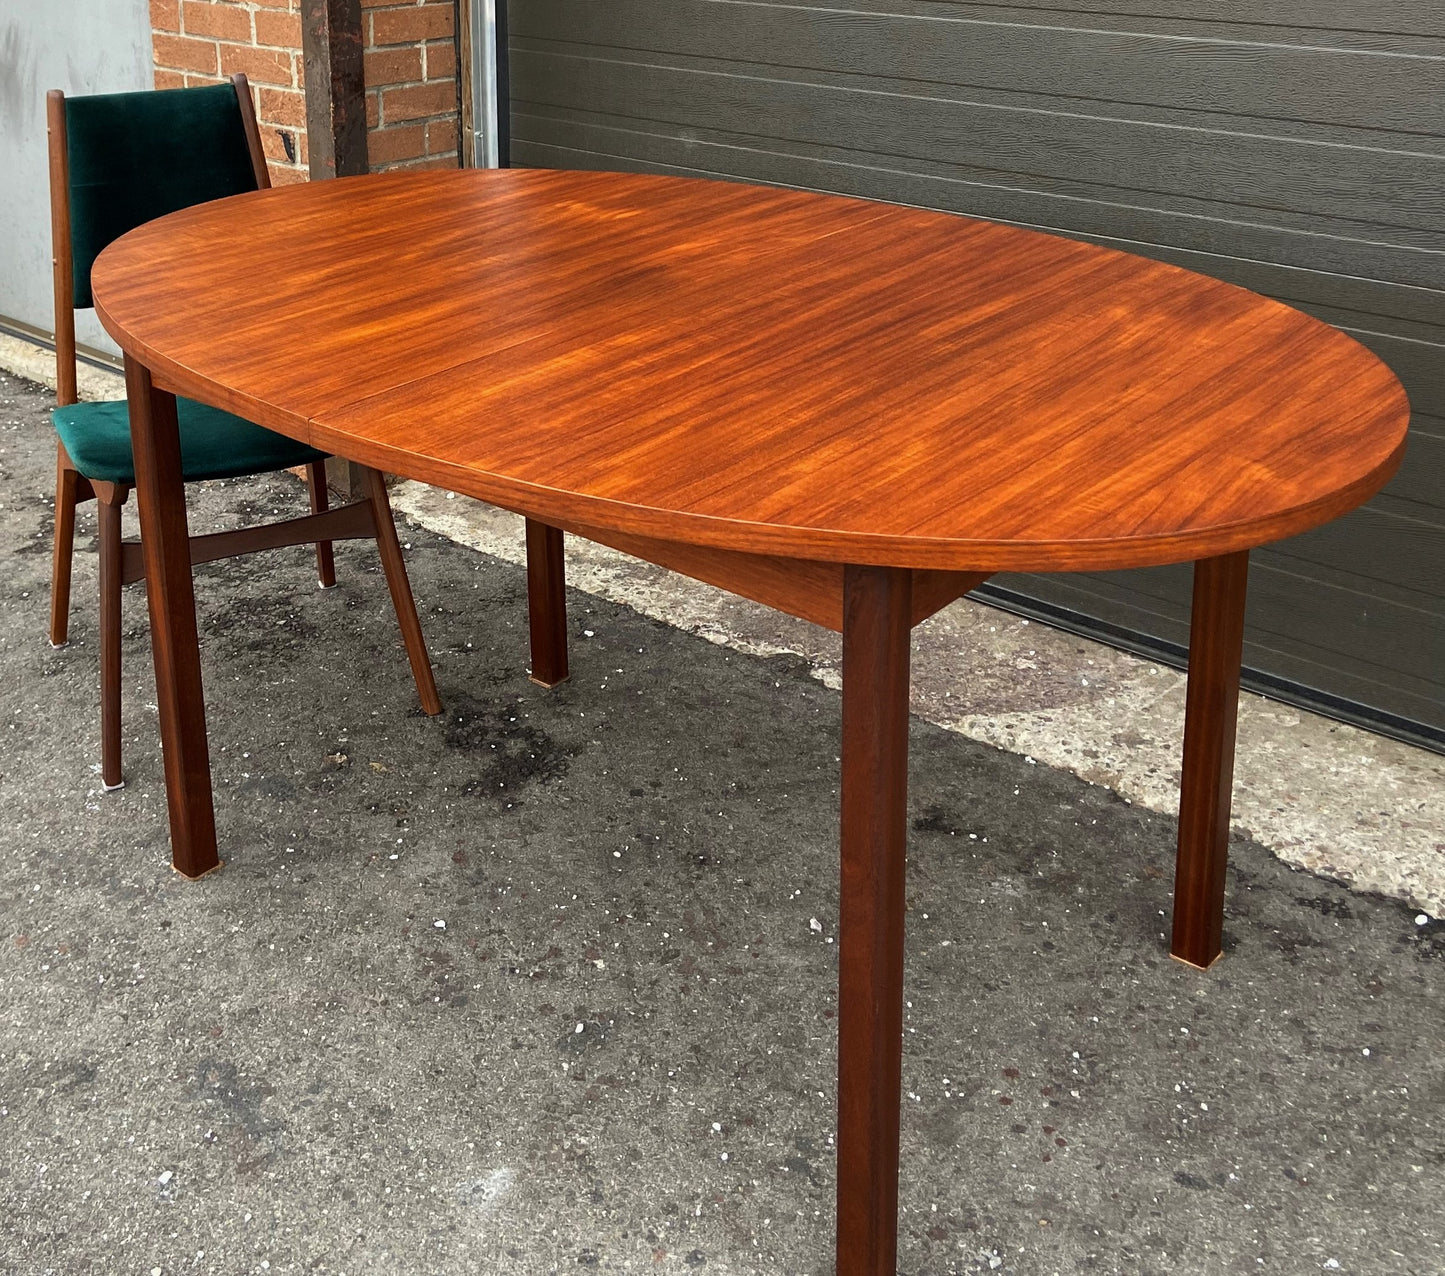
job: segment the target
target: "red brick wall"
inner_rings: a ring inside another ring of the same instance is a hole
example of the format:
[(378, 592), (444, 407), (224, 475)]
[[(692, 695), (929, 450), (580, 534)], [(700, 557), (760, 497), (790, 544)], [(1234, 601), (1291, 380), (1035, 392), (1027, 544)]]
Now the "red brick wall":
[(307, 177), (304, 80), (301, 50), (302, 39), (297, 0), (150, 0), (156, 89), (215, 83), (238, 71), (246, 74), (253, 88), (259, 125), (273, 185), (302, 181)]
[(407, 4), (391, 0), (361, 0), (368, 124), (368, 152), (371, 169), (454, 167), (458, 164), (458, 119), (455, 5), (452, 0), (412, 0)]
[[(307, 180), (305, 91), (299, 0), (150, 0), (156, 89), (215, 83), (235, 72), (244, 72), (252, 84), (260, 129), (273, 185)], [(370, 169), (453, 167), (459, 163), (455, 0), (361, 0)]]

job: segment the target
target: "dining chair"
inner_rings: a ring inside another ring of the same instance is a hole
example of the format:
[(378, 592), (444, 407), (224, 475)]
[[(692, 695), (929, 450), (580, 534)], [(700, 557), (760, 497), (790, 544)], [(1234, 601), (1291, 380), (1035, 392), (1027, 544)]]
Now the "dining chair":
[[(84, 500), (98, 501), (102, 780), (106, 790), (122, 786), (120, 712), (121, 588), (145, 575), (141, 543), (121, 540), (121, 512), (135, 479), (126, 401), (78, 402), (74, 310), (93, 306), (90, 281), (94, 260), (112, 240), (145, 222), (194, 204), (270, 186), (247, 79), (236, 74), (227, 85), (72, 97), (54, 89), (47, 98), (57, 367), (57, 406), (51, 414), (59, 439), (49, 640), (57, 648), (67, 643), (76, 506)], [(304, 468), (310, 495), (310, 515), (189, 538), (192, 565), (261, 550), (315, 543), (319, 585), (334, 586), (333, 539), (375, 538), (422, 707), (430, 715), (441, 709), (384, 482), (378, 470), (357, 466), (365, 492), (363, 499), (329, 510), (324, 452), (208, 405), (177, 397), (183, 478), (187, 482)]]

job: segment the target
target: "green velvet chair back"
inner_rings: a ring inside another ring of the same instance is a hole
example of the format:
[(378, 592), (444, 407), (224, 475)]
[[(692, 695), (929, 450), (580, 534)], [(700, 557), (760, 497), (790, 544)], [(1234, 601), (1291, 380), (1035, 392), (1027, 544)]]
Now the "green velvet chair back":
[(69, 180), (68, 195), (74, 306), (81, 309), (93, 305), (89, 276), (95, 259), (110, 242), (143, 223), (194, 204), (257, 189), (258, 183), (236, 85), (228, 84), (195, 88), (69, 97), (64, 101)]

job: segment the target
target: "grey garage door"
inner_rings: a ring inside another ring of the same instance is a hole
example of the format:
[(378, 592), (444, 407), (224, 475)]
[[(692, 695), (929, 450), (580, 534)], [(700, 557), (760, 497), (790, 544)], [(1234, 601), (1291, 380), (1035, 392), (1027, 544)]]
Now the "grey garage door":
[[(1445, 729), (1445, 0), (966, 0), (850, 0), (847, 7), (706, 0), (511, 0), (508, 42), (513, 164), (673, 171), (796, 185), (940, 208), (1054, 230), (1182, 264), (1276, 297), (1342, 327), (1381, 355), (1403, 379), (1416, 411), (1404, 471), (1366, 509), (1327, 527), (1255, 554), (1246, 659), (1259, 681), (1351, 707), (1398, 731), (1441, 744)], [(1184, 568), (1091, 575), (997, 578), (995, 584), (1055, 615), (1107, 628), (1128, 641), (1185, 641), (1190, 573)]]

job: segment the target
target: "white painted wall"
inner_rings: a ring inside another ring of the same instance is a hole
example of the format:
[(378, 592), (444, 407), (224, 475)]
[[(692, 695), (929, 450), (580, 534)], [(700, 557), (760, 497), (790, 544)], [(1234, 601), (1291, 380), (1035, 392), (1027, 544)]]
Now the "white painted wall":
[[(0, 0), (0, 316), (18, 319), (50, 332), (53, 328), (47, 153), (44, 97), (48, 89), (59, 88), (70, 94), (150, 89), (153, 83), (148, 0)], [(83, 343), (115, 350), (89, 310), (77, 314), (77, 338)]]

